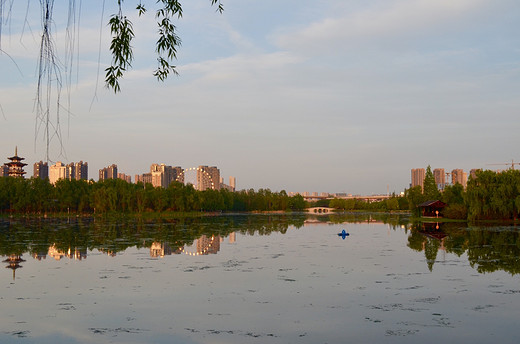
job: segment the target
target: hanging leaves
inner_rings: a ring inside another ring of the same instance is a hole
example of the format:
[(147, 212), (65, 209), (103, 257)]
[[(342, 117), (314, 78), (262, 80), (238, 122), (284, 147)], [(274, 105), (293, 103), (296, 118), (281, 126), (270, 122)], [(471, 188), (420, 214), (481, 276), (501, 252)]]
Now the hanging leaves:
[[(181, 45), (181, 39), (177, 34), (176, 27), (173, 23), (174, 19), (180, 19), (182, 16), (182, 6), (179, 0), (156, 0), (162, 5), (156, 10), (155, 17), (158, 27), (158, 38), (156, 42), (157, 66), (153, 73), (158, 81), (165, 81), (170, 74), (179, 75), (173, 62), (177, 59), (177, 50)], [(121, 90), (119, 80), (123, 77), (125, 72), (130, 68), (133, 58), (132, 39), (135, 37), (131, 22), (122, 12), (122, 4), (123, 0), (118, 0), (119, 10), (117, 14), (111, 16), (108, 24), (111, 30), (112, 38), (110, 49), (112, 56), (112, 65), (105, 69), (105, 84), (107, 88), (111, 89), (116, 93)], [(140, 17), (148, 11), (141, 0), (136, 7), (137, 12)], [(210, 0), (212, 6), (217, 6), (217, 12), (222, 13), (224, 9), (220, 0)]]

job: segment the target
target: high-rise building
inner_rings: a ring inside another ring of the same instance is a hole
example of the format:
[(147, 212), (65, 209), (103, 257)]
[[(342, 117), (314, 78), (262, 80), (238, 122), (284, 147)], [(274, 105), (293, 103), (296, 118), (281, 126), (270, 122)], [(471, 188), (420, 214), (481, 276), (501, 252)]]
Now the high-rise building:
[[(17, 154), (17, 146), (15, 149), (15, 155), (7, 159), (11, 161), (3, 165), (7, 167), (7, 172), (8, 176), (25, 178), (23, 177), (26, 173), (23, 169), (27, 164), (21, 161), (26, 159), (25, 158), (19, 157)], [(4, 169), (4, 173), (5, 175), (5, 171)]]
[(184, 183), (184, 171), (181, 166), (177, 166), (173, 167), (173, 181), (178, 181), (176, 182)]
[(411, 187), (420, 186), (421, 186), (421, 189), (424, 189), (425, 169), (423, 168), (419, 168), (415, 169), (411, 169)]
[(207, 167), (209, 166), (199, 166), (197, 169), (197, 190), (202, 191), (208, 189), (220, 190), (220, 170), (215, 166)]
[(467, 173), (466, 173), (461, 169), (455, 169), (451, 171), (452, 179), (452, 183), (453, 185), (457, 184), (457, 183), (462, 185), (465, 189), (467, 185)]
[(81, 179), (88, 180), (88, 163), (86, 162), (81, 161), (76, 163), (75, 164), (75, 170), (74, 179), (79, 180)]
[(49, 178), (49, 169), (48, 164), (47, 162), (39, 161), (41, 162), (34, 163), (33, 168), (34, 172), (32, 177), (37, 178), (44, 179)]
[(118, 173), (118, 179), (120, 179), (124, 180), (128, 183), (131, 183), (131, 176), (129, 175), (127, 175), (123, 173)]
[(113, 164), (109, 166), (99, 170), (99, 181), (103, 181), (109, 179), (117, 179), (117, 165)]
[(150, 173), (146, 173), (139, 175), (135, 175), (135, 182), (136, 184), (140, 182), (144, 184), (144, 185), (153, 183), (152, 182), (152, 174)]
[(444, 168), (437, 168), (433, 170), (434, 179), (438, 189), (440, 190), (444, 190), (445, 186), (445, 172)]
[(73, 162), (68, 164), (65, 167), (67, 170), (68, 179), (71, 180), (75, 179), (76, 169), (75, 165)]
[(236, 191), (236, 177), (230, 176), (229, 179), (229, 186), (231, 187), (232, 191)]
[(51, 165), (49, 168), (49, 180), (51, 184), (55, 184), (59, 179), (69, 179), (68, 170), (64, 164), (60, 161), (58, 161), (55, 165)]
[(6, 177), (8, 176), (8, 172), (9, 170), (8, 166), (4, 164), (0, 166), (0, 177)]
[(150, 172), (152, 176), (152, 185), (155, 187), (161, 187), (166, 188), (173, 182), (179, 179), (180, 175), (184, 173), (181, 167), (176, 167), (168, 166), (164, 164), (152, 164), (150, 168)]

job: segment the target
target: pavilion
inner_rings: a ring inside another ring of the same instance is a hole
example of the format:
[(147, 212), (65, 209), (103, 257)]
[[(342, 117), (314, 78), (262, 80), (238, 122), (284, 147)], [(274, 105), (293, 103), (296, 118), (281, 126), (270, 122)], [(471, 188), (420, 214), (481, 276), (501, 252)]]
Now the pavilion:
[(3, 164), (8, 167), (8, 176), (17, 177), (21, 177), (23, 178), (26, 173), (23, 169), (27, 164), (22, 162), (26, 158), (22, 158), (17, 155), (17, 146), (15, 149), (15, 154), (13, 157), (9, 157), (10, 162)]

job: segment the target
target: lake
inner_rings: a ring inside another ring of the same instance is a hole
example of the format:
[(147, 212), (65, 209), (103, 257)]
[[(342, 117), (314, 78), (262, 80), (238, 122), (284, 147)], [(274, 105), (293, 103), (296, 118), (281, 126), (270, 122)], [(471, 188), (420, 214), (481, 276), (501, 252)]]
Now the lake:
[[(520, 230), (518, 226), (468, 227), (464, 224), (409, 223), (407, 217), (394, 215), (357, 214), (353, 215), (237, 215), (164, 220), (120, 219), (104, 220), (87, 218), (61, 219), (0, 219), (0, 253), (2, 257), (0, 343), (378, 343), (436, 343), (440, 341), (470, 343), (517, 343), (520, 337)], [(338, 235), (343, 229), (350, 235), (343, 237)]]

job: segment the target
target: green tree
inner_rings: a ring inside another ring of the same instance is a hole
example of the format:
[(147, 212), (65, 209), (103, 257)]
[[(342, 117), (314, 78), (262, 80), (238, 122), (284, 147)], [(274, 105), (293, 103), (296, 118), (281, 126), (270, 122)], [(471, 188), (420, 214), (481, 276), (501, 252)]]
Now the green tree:
[(417, 210), (417, 206), (422, 203), (425, 202), (425, 198), (422, 192), (421, 185), (416, 186), (406, 190), (405, 192), (405, 196), (408, 200), (409, 208), (412, 211), (416, 212), (416, 215), (418, 215)]
[(433, 173), (432, 173), (430, 165), (428, 165), (425, 175), (424, 184), (423, 194), (425, 199), (428, 200), (436, 200), (440, 199), (440, 193), (435, 182), (435, 179)]

